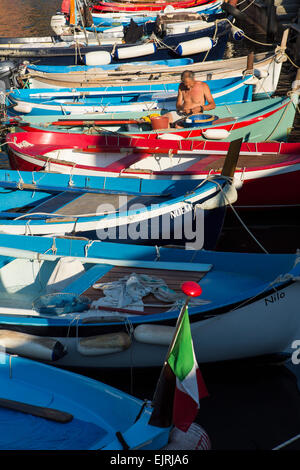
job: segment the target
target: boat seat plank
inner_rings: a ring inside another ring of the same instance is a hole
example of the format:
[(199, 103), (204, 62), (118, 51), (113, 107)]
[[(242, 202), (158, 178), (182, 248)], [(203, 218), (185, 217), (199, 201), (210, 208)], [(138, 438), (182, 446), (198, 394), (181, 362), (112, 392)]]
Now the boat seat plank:
[(64, 191), (58, 194), (57, 194), (46, 201), (40, 204), (39, 204), (30, 210), (29, 213), (40, 212), (50, 213), (57, 212), (59, 209), (73, 201), (79, 197), (82, 196), (82, 192), (81, 192)]
[(112, 206), (112, 211), (118, 212), (120, 210), (129, 210), (133, 204), (142, 204), (145, 206), (161, 202), (163, 195), (141, 195), (111, 194), (108, 193), (104, 194), (87, 193), (83, 194), (81, 192), (81, 196), (55, 212), (58, 214), (63, 214), (69, 216), (74, 216), (78, 214), (98, 213), (100, 214), (104, 211), (99, 210), (99, 205), (108, 204)]
[(131, 153), (105, 167), (106, 170), (115, 171), (121, 171), (129, 167), (139, 161), (140, 161), (149, 156), (150, 155), (146, 153), (146, 149), (143, 153), (137, 154), (139, 153)]
[[(81, 192), (81, 197), (76, 199), (72, 201), (67, 205), (56, 211), (57, 214), (63, 214), (72, 216), (78, 214), (84, 214), (100, 212), (98, 209), (100, 205), (105, 204), (110, 204), (115, 209), (116, 213), (120, 207), (120, 194), (104, 194), (88, 193), (82, 194)], [(129, 201), (136, 196), (127, 196), (127, 201)]]
[[(256, 167), (274, 165), (286, 161), (288, 156), (286, 155), (279, 155), (275, 153), (274, 154), (246, 155), (240, 154), (238, 161), (238, 168), (252, 168)], [(200, 169), (204, 171), (208, 171), (211, 169), (215, 170), (222, 169), (225, 160), (225, 156), (219, 156), (213, 160), (213, 159), (206, 165)], [(190, 167), (189, 170), (194, 169), (195, 171), (197, 163), (192, 167), (194, 168)]]
[[(115, 267), (101, 277), (95, 282), (100, 283), (107, 283), (117, 281), (126, 276), (128, 276), (133, 273), (140, 274), (146, 274), (150, 276), (155, 276), (164, 280), (168, 287), (178, 293), (181, 293), (181, 284), (186, 279), (197, 282), (199, 282), (208, 272), (192, 272), (186, 273), (186, 271), (177, 270), (167, 271), (159, 269), (149, 269), (133, 267)], [(81, 294), (94, 301), (104, 297), (103, 291), (100, 289), (95, 289), (91, 286), (84, 292)], [(164, 303), (160, 300), (156, 299), (152, 293), (142, 298), (145, 304), (155, 304), (160, 305)], [(165, 312), (170, 309), (170, 305), (165, 307), (147, 307), (147, 312), (155, 314), (156, 313)]]

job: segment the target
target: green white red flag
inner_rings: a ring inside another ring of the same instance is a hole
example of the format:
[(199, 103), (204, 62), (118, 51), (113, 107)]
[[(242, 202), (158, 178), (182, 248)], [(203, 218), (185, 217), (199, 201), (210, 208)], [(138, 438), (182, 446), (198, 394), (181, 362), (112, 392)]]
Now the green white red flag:
[(201, 373), (195, 356), (187, 306), (185, 312), (181, 320), (175, 341), (167, 359), (168, 364), (176, 377), (176, 385), (173, 406), (173, 424), (182, 431), (186, 431), (195, 419), (198, 411), (201, 399), (209, 395)]

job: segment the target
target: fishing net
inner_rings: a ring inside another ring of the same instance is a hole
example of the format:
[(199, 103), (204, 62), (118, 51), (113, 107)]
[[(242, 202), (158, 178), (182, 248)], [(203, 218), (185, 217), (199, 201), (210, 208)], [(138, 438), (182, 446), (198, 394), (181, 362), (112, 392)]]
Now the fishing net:
[(33, 301), (32, 307), (41, 314), (46, 315), (59, 315), (78, 312), (82, 312), (88, 309), (90, 304), (90, 300), (86, 297), (77, 295), (70, 293), (55, 293), (41, 296)]

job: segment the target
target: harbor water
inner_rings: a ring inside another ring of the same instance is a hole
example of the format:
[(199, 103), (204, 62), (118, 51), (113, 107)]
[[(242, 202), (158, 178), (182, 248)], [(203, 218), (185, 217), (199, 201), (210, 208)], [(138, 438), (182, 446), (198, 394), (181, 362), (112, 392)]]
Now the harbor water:
[[(218, 365), (204, 366), (202, 370), (210, 395), (201, 405), (198, 420), (209, 433), (214, 449), (270, 449), (299, 433), (300, 411), (300, 397), (296, 382), (300, 377), (300, 366), (280, 363), (277, 357), (270, 364), (260, 360)], [(269, 253), (294, 253), (300, 246), (300, 207), (291, 210), (261, 211), (243, 213), (243, 221)], [(36, 36), (50, 34), (50, 17), (60, 8), (61, 0), (0, 0), (0, 36)], [(130, 370), (109, 372), (79, 370), (83, 373), (105, 382), (141, 398), (152, 398), (159, 371)], [(223, 251), (261, 252), (261, 249), (229, 209), (217, 249)], [(251, 51), (259, 52), (271, 49), (245, 39), (237, 42), (228, 42), (225, 58), (247, 55)], [(295, 68), (287, 61), (284, 65), (277, 93), (283, 95), (289, 91), (295, 74)], [(300, 118), (297, 112), (294, 128), (290, 136), (290, 141), (299, 142), (300, 134)], [(246, 25), (241, 25), (249, 36), (260, 42), (268, 42), (261, 34)], [(0, 168), (8, 168), (8, 162), (3, 151), (0, 155)], [(300, 332), (295, 332), (295, 339), (300, 339)], [(300, 448), (300, 442), (294, 444), (293, 448)]]

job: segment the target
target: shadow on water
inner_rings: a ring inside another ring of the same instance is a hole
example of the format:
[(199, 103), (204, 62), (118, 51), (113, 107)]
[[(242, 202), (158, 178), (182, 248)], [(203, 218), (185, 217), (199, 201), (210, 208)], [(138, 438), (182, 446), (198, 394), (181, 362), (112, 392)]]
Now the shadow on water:
[[(211, 438), (214, 449), (270, 449), (299, 433), (300, 411), (300, 403), (296, 377), (291, 370), (300, 378), (297, 366), (286, 367), (278, 362), (272, 365), (258, 360), (227, 364), (206, 365), (201, 368), (211, 397), (203, 400), (197, 420), (206, 428)], [(300, 246), (300, 208), (287, 210), (244, 212), (241, 216), (254, 235), (268, 251), (284, 253), (293, 252)], [(61, 0), (50, 0), (46, 2), (38, 0), (14, 0), (13, 23), (11, 10), (12, 4), (11, 0), (0, 0), (0, 36), (44, 35), (50, 33), (49, 20), (60, 6)], [(81, 373), (103, 381), (141, 398), (151, 399), (159, 374), (159, 369), (142, 370), (90, 371), (80, 369)], [(232, 211), (228, 210), (224, 227), (217, 249), (227, 251), (261, 251), (237, 220)], [(247, 55), (250, 51), (261, 52), (272, 48), (255, 44), (245, 39), (238, 42), (229, 42), (226, 51), (226, 58)], [(296, 71), (289, 63), (284, 63), (277, 94), (284, 95), (290, 90)], [(252, 27), (241, 25), (250, 37), (262, 42), (267, 42), (265, 38)], [(299, 141), (300, 131), (300, 120), (297, 114), (293, 131), (290, 136), (290, 141)], [(7, 167), (7, 163), (1, 154), (0, 167)], [(288, 448), (300, 448), (299, 442)]]

